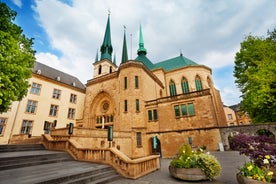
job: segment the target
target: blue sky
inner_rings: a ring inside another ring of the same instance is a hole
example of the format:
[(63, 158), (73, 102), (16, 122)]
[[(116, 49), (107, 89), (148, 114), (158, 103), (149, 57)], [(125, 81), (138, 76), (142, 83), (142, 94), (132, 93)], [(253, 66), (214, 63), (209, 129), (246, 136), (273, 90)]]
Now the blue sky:
[(121, 59), (124, 24), (127, 28), (127, 39), (129, 58), (135, 59), (139, 38), (139, 26), (142, 24), (145, 47), (148, 52), (147, 56), (154, 63), (178, 56), (182, 52), (184, 56), (200, 64), (205, 65), (211, 68), (215, 85), (220, 92), (224, 105), (232, 105), (240, 102), (240, 93), (234, 82), (233, 72), (235, 53), (239, 51), (241, 43), (247, 35), (266, 36), (268, 30), (276, 29), (276, 0), (252, 0), (248, 1), (236, 0), (227, 1), (215, 0), (149, 0), (55, 0), (0, 0), (7, 3), (9, 7), (17, 12), (15, 23), (21, 27), (27, 37), (34, 38), (34, 47), (38, 61), (77, 77), (84, 83), (93, 77), (93, 64), (97, 50), (101, 47), (109, 9), (111, 13), (111, 21), (112, 43), (118, 66)]

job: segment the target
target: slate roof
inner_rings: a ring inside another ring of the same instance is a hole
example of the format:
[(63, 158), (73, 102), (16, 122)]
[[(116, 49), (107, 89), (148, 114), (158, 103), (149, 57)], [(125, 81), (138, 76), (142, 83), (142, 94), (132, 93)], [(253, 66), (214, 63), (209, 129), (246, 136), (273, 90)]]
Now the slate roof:
[(58, 70), (41, 63), (37, 62), (35, 62), (34, 67), (32, 71), (35, 73), (43, 76), (57, 81), (61, 83), (66, 84), (73, 87), (83, 90), (86, 88), (84, 84), (81, 83), (79, 79), (73, 76)]
[(143, 63), (147, 68), (151, 70), (152, 69), (154, 68), (154, 64), (143, 54), (142, 54), (138, 56), (135, 60)]
[(169, 59), (153, 64), (146, 56), (142, 54), (143, 55), (139, 55), (135, 60), (143, 63), (147, 68), (151, 70), (161, 68), (165, 70), (165, 71), (169, 71), (183, 67), (188, 66), (198, 66), (198, 64), (191, 60), (185, 57), (181, 54), (179, 56)]
[(230, 108), (236, 112), (240, 111), (240, 103), (236, 104), (228, 107)]
[(176, 69), (187, 66), (197, 66), (198, 64), (191, 60), (185, 57), (181, 54), (180, 55), (180, 56), (163, 61), (159, 62), (155, 64), (154, 69), (161, 68), (162, 68), (166, 71), (168, 71)]

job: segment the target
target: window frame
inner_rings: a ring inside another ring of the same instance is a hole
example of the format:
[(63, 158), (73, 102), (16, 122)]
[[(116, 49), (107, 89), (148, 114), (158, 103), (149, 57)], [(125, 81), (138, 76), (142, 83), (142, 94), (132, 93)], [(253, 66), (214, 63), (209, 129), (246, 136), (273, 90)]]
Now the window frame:
[(35, 114), (37, 109), (38, 103), (38, 101), (32, 100), (29, 99), (27, 102), (26, 108), (25, 111), (26, 113)]
[(70, 100), (69, 98), (70, 103), (72, 103), (76, 104), (77, 102), (77, 95), (72, 93), (70, 95)]
[(127, 77), (124, 77), (124, 89), (126, 90), (128, 88), (127, 81)]
[(128, 101), (126, 100), (124, 100), (124, 111), (125, 113), (128, 112)]
[[(23, 119), (21, 126), (20, 133), (21, 134), (31, 134), (32, 130), (34, 120), (33, 122), (33, 120), (29, 120)], [(25, 126), (22, 125), (26, 124), (25, 125)]]
[(170, 80), (169, 87), (170, 96), (176, 96), (177, 94), (176, 86), (174, 81), (172, 80)]
[(140, 112), (140, 104), (139, 99), (136, 99), (135, 102), (136, 112)]
[(51, 104), (49, 114), (49, 116), (53, 117), (57, 117), (58, 115), (59, 106), (57, 105)]
[(32, 85), (30, 91), (31, 94), (39, 95), (40, 94), (42, 85), (38, 83), (34, 82), (32, 82)]
[(183, 95), (185, 93), (189, 93), (189, 85), (188, 80), (184, 77), (182, 77), (181, 83), (182, 91)]
[(53, 91), (52, 98), (55, 99), (60, 99), (61, 95), (61, 90), (54, 88)]
[(67, 117), (69, 119), (74, 119), (75, 118), (75, 114), (76, 112), (75, 108), (68, 108), (68, 112)]
[(139, 89), (139, 77), (137, 76), (135, 76), (135, 89)]
[(4, 136), (4, 134), (7, 123), (8, 118), (2, 117), (0, 117), (0, 136)]
[(142, 148), (142, 133), (140, 132), (136, 132), (136, 147), (140, 148), (141, 146)]
[(203, 90), (202, 82), (200, 77), (197, 75), (195, 78), (196, 91), (200, 91)]

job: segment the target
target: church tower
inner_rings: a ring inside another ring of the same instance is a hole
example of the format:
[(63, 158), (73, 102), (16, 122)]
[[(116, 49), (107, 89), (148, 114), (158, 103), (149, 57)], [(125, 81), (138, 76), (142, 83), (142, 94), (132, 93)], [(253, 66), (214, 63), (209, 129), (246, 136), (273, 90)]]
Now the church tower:
[(100, 56), (100, 60), (98, 60), (98, 52), (97, 50), (95, 62), (93, 63), (94, 67), (94, 78), (108, 74), (114, 72), (117, 68), (115, 58), (114, 56), (114, 60), (112, 63), (112, 55), (113, 49), (111, 41), (110, 19), (110, 14), (109, 13), (105, 31), (104, 39), (100, 49), (101, 54)]

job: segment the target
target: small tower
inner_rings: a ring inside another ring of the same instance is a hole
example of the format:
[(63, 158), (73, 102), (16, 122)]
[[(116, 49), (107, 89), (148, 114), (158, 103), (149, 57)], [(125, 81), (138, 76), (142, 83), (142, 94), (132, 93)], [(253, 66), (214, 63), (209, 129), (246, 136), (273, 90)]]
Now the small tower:
[(98, 60), (98, 53), (97, 51), (95, 62), (93, 63), (94, 67), (94, 73), (93, 78), (108, 74), (114, 72), (117, 68), (116, 63), (112, 62), (112, 56), (113, 48), (111, 42), (111, 38), (110, 19), (110, 14), (108, 14), (108, 18), (105, 31), (104, 39), (100, 49), (101, 56), (100, 54), (100, 60)]

